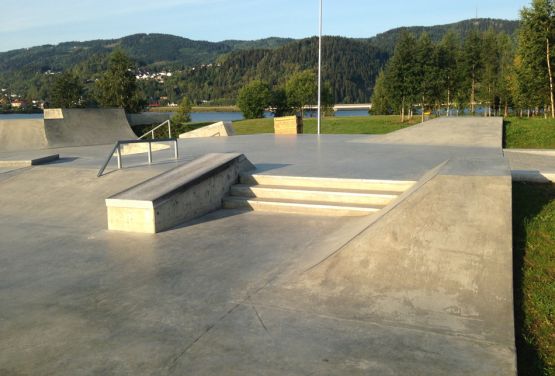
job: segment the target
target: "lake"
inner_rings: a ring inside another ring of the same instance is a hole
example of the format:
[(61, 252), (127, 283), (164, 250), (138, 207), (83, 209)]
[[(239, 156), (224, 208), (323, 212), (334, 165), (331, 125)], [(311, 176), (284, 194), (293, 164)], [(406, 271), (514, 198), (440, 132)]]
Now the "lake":
[[(244, 118), (242, 112), (192, 112), (191, 117), (193, 122), (208, 122), (231, 121), (243, 120)], [(44, 115), (35, 113), (36, 114), (0, 114), (0, 120), (21, 119), (40, 119)], [(353, 110), (349, 111), (337, 111), (335, 116), (339, 117), (362, 116), (368, 116), (368, 112), (364, 110)], [(305, 117), (316, 117), (316, 112), (310, 111), (305, 112)], [(265, 112), (265, 117), (272, 118), (273, 114), (269, 112)], [(174, 113), (162, 113), (171, 115)]]

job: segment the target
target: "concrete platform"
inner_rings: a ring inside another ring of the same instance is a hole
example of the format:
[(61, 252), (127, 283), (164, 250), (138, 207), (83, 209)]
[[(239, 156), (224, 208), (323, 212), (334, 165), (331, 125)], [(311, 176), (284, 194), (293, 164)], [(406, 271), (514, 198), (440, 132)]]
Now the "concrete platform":
[(541, 183), (555, 182), (555, 150), (516, 149), (506, 149), (504, 152), (505, 158), (509, 161), (513, 175), (514, 181), (519, 181)]
[[(509, 166), (501, 148), (501, 120), (481, 118), (435, 122), (386, 136), (242, 136), (178, 141), (182, 156), (178, 162), (164, 160), (167, 151), (157, 151), (157, 163), (148, 167), (142, 155), (128, 156), (124, 168), (96, 179), (96, 172), (112, 146), (52, 149), (62, 158), (56, 163), (13, 171), (0, 178), (0, 194), (4, 199), (0, 214), (0, 374), (227, 375), (298, 375), (317, 374), (340, 375), (467, 375), (516, 374), (512, 311), (511, 178)], [(220, 210), (157, 235), (112, 233), (106, 230), (104, 199), (208, 152), (244, 153), (263, 175), (419, 181), (381, 214), (367, 218), (326, 217)]]

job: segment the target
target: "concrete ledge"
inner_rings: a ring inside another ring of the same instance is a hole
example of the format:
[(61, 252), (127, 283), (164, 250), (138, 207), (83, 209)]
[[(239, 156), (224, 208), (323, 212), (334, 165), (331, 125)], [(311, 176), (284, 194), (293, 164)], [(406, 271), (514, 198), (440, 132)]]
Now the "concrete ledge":
[(213, 137), (223, 137), (234, 136), (235, 132), (231, 122), (218, 122), (186, 133), (180, 134), (179, 138), (190, 138)]
[(555, 157), (555, 150), (551, 149), (504, 149), (504, 152), (509, 152), (534, 155), (551, 157)]
[(512, 176), (512, 180), (516, 182), (544, 183), (555, 183), (555, 172), (544, 172), (536, 170), (512, 170), (511, 172)]
[(222, 207), (222, 198), (229, 192), (231, 186), (237, 182), (241, 173), (255, 168), (242, 154), (230, 153), (228, 154), (208, 154), (185, 165), (180, 166), (106, 199), (106, 203), (108, 214), (108, 229), (127, 232), (156, 233), (169, 229), (183, 222), (200, 216)]
[(0, 167), (26, 167), (44, 164), (59, 160), (59, 154), (53, 154), (51, 155), (47, 155), (39, 156), (29, 159), (12, 159), (0, 160)]

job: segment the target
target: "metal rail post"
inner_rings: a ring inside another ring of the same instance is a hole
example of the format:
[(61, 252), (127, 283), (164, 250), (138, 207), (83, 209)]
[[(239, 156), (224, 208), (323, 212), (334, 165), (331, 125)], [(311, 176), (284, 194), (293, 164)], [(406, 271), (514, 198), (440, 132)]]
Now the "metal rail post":
[(152, 148), (151, 144), (153, 143), (149, 142), (148, 143), (148, 160), (149, 164), (152, 164)]
[(122, 162), (121, 149), (121, 145), (118, 141), (117, 148), (117, 159), (118, 169), (121, 169), (122, 167)]

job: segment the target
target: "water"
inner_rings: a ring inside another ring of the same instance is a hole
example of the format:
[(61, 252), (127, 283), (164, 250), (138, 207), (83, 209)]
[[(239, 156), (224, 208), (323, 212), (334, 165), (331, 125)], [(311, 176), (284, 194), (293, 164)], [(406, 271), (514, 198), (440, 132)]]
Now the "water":
[[(191, 112), (191, 122), (208, 122), (231, 121), (235, 121), (244, 120), (244, 115), (240, 112)], [(369, 116), (368, 111), (366, 110), (344, 110), (335, 112), (335, 116), (340, 117)], [(307, 118), (318, 116), (316, 111), (305, 111), (304, 116)], [(264, 115), (267, 118), (272, 118), (275, 116), (270, 112), (265, 112)], [(172, 116), (174, 113), (168, 112), (157, 113)]]
[(42, 119), (44, 114), (40, 113), (34, 113), (32, 114), (0, 114), (0, 120), (11, 120), (30, 119)]
[[(231, 121), (243, 120), (245, 116), (240, 112), (191, 112), (191, 118), (192, 122), (208, 122)], [(0, 120), (21, 119), (40, 119), (44, 116), (40, 113), (35, 113), (33, 114), (0, 114)], [(363, 116), (368, 116), (368, 112), (365, 110), (352, 110), (348, 111), (336, 111), (335, 116), (340, 117)], [(305, 111), (305, 117), (316, 117), (316, 111)], [(272, 118), (273, 114), (270, 112), (265, 112), (265, 117)], [(167, 113), (159, 113), (157, 114), (173, 115), (173, 113), (169, 112)], [(152, 113), (153, 115), (158, 113)]]

